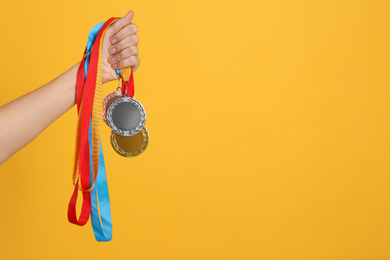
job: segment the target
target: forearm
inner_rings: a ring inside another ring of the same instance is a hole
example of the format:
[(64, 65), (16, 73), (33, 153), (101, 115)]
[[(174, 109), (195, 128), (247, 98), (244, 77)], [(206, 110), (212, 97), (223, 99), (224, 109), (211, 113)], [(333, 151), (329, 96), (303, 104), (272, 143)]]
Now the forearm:
[(68, 70), (51, 81), (35, 90), (8, 103), (0, 108), (0, 165), (19, 150), (28, 144), (35, 138), (48, 126), (68, 110), (75, 105), (75, 92), (77, 73), (80, 63), (77, 63)]

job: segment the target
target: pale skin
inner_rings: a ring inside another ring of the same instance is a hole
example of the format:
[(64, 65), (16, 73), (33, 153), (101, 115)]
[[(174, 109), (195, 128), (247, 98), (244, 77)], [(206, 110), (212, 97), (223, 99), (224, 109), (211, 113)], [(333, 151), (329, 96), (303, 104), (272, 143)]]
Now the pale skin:
[[(76, 104), (75, 96), (77, 72), (80, 64), (79, 62), (48, 83), (0, 107), (0, 122), (5, 122), (0, 125), (0, 164), (4, 163), (10, 157), (29, 143), (35, 138), (47, 127)], [(119, 69), (132, 67), (134, 73), (140, 65), (140, 61), (138, 55), (138, 46), (139, 39), (136, 34), (138, 30), (137, 26), (132, 22), (133, 16), (133, 11), (129, 11), (125, 17), (119, 19), (107, 29), (103, 40), (102, 55), (102, 82), (106, 83), (113, 80), (117, 80), (117, 75), (115, 69)]]

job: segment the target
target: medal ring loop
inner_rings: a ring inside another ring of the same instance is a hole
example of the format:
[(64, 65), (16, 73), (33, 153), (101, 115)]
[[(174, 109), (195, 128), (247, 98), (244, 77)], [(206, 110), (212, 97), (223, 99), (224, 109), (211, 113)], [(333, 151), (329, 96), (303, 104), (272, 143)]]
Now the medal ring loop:
[(117, 91), (121, 90), (122, 89), (121, 86), (121, 80), (122, 78), (120, 74), (118, 76), (117, 74), (118, 80), (118, 84)]

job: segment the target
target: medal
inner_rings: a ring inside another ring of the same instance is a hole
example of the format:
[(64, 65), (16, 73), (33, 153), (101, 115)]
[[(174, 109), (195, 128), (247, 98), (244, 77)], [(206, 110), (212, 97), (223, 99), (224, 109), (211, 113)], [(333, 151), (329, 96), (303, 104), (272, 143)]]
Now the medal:
[(146, 120), (146, 114), (144, 109), (141, 103), (135, 99), (127, 96), (124, 96), (114, 101), (110, 106), (107, 112), (107, 122), (113, 131), (120, 135), (125, 136), (130, 136), (134, 135), (140, 131), (144, 125)]
[(134, 98), (134, 91), (133, 72), (131, 67), (130, 83), (122, 79), (122, 97), (118, 97), (118, 94), (114, 92), (109, 95), (111, 97), (107, 97), (107, 106), (110, 101), (110, 104), (106, 113), (106, 122), (114, 132), (120, 135), (125, 136), (131, 136), (136, 134), (142, 129), (145, 124), (146, 118), (146, 113), (144, 108), (140, 102)]
[(129, 69), (122, 69), (119, 74), (117, 69), (118, 79), (118, 86), (117, 91), (111, 93), (104, 98), (103, 103), (103, 121), (112, 129), (110, 137), (111, 144), (114, 150), (120, 155), (128, 158), (137, 156), (144, 152), (149, 142), (149, 133), (145, 125), (146, 119), (146, 113), (144, 108), (140, 102), (134, 98), (134, 81), (132, 68), (130, 68), (130, 76), (128, 70)]
[(113, 131), (111, 133), (110, 138), (111, 144), (114, 150), (120, 155), (126, 157), (134, 157), (139, 155), (144, 152), (149, 142), (149, 134), (146, 127), (144, 125), (143, 128), (137, 133), (131, 136), (122, 136)]
[[(96, 241), (110, 241), (112, 237), (112, 229), (110, 203), (102, 144), (100, 139), (102, 114), (104, 122), (112, 128), (111, 143), (115, 151), (119, 154), (126, 157), (133, 157), (142, 153), (147, 147), (149, 140), (149, 135), (145, 126), (146, 114), (142, 104), (134, 98), (134, 92), (133, 71), (131, 67), (116, 71), (122, 81), (122, 86), (102, 100), (102, 49), (104, 36), (107, 28), (119, 18), (112, 17), (104, 23), (96, 24), (90, 32), (86, 48), (77, 73), (76, 86), (76, 98), (78, 117), (76, 133), (75, 156), (73, 171), (73, 183), (75, 187), (68, 205), (68, 222), (81, 226), (85, 225), (90, 217)], [(76, 213), (76, 204), (79, 191), (82, 191), (82, 206), (78, 217)]]
[[(118, 91), (112, 92), (104, 98), (103, 103), (103, 110), (102, 108), (103, 113), (102, 114), (103, 120), (108, 126), (107, 119), (107, 111), (110, 106), (114, 101), (123, 96), (121, 91), (120, 90), (116, 90)], [(120, 88), (121, 87), (117, 88), (120, 89)]]

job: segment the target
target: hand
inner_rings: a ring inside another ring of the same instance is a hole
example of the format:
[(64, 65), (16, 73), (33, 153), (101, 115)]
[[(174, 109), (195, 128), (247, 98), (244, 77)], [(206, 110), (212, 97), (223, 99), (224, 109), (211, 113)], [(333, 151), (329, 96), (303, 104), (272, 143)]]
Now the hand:
[(117, 79), (117, 75), (115, 69), (120, 69), (128, 67), (133, 67), (133, 73), (140, 65), (140, 61), (138, 55), (138, 47), (139, 39), (136, 33), (138, 29), (135, 24), (131, 23), (133, 16), (133, 11), (130, 10), (127, 15), (110, 25), (104, 36), (102, 51), (102, 79), (104, 83)]

